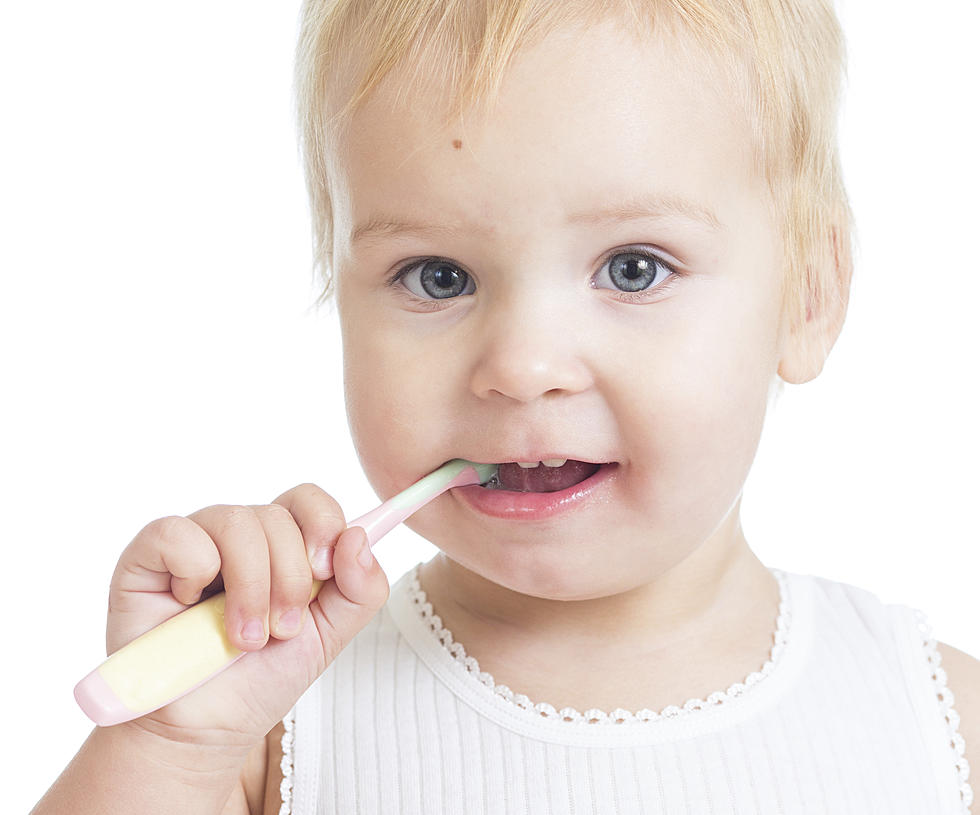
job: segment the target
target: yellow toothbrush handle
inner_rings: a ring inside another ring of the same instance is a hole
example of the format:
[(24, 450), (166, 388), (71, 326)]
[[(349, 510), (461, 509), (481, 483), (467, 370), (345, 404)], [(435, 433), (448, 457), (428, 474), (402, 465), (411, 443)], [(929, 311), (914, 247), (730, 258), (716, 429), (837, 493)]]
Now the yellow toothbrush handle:
[[(99, 726), (108, 726), (133, 719), (157, 709), (192, 691), (245, 654), (232, 645), (227, 636), (224, 617), (226, 597), (223, 591), (183, 611), (140, 636), (115, 652), (76, 685), (74, 693), (79, 706)], [(323, 583), (315, 580), (310, 600), (314, 599)]]

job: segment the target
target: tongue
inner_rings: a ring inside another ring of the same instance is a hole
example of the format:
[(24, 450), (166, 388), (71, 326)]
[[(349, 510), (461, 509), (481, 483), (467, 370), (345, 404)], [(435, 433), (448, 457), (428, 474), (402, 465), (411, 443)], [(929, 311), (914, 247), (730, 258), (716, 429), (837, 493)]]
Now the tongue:
[(551, 492), (565, 489), (582, 481), (596, 472), (599, 468), (598, 464), (573, 460), (569, 460), (560, 467), (550, 467), (540, 464), (535, 468), (527, 469), (522, 468), (516, 463), (499, 464), (498, 475), (501, 488), (515, 491)]

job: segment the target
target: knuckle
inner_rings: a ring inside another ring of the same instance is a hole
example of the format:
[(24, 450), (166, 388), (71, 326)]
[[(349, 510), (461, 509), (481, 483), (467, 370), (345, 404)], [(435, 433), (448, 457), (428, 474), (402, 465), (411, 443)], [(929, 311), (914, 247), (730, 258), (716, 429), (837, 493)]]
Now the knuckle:
[(265, 505), (257, 505), (252, 507), (253, 511), (262, 519), (276, 524), (294, 524), (293, 514), (287, 508), (280, 504), (273, 503)]
[(296, 487), (291, 491), (298, 502), (305, 506), (314, 507), (318, 512), (335, 517), (343, 517), (341, 507), (333, 497), (319, 486), (310, 482), (306, 482)]
[(254, 526), (257, 522), (257, 515), (252, 507), (240, 505), (222, 505), (218, 513), (217, 525), (219, 529), (219, 534), (226, 535), (230, 533), (236, 533)]
[(275, 575), (275, 584), (271, 589), (280, 603), (291, 605), (308, 602), (313, 580), (312, 571), (305, 557)]
[(343, 529), (344, 521), (344, 512), (333, 497), (315, 484), (308, 482), (294, 487), (277, 498), (276, 503), (282, 503), (288, 505), (296, 519), (304, 525), (304, 530), (310, 523), (319, 524), (325, 524), (333, 528)]
[(298, 560), (292, 567), (284, 569), (277, 574), (277, 587), (287, 593), (294, 593), (308, 591), (313, 579), (309, 565), (304, 556), (302, 560)]
[(303, 538), (307, 546), (315, 547), (325, 545), (331, 545), (346, 527), (343, 511), (337, 501), (315, 484), (307, 483), (297, 486), (279, 498), (288, 506), (288, 510), (295, 519), (296, 524), (301, 530)]
[(247, 579), (239, 579), (230, 584), (226, 583), (225, 587), (228, 597), (228, 605), (245, 610), (253, 614), (265, 614), (270, 606), (270, 598), (268, 586), (257, 580)]
[(244, 595), (251, 598), (260, 597), (264, 597), (268, 598), (269, 592), (269, 582), (267, 576), (256, 574), (240, 573), (225, 579), (230, 581), (230, 589), (240, 596)]
[(272, 589), (276, 594), (291, 597), (297, 594), (308, 592), (313, 580), (311, 568), (303, 550), (299, 550), (298, 555), (287, 561), (279, 559), (272, 563)]
[(298, 494), (304, 497), (322, 499), (333, 503), (333, 498), (324, 490), (318, 485), (312, 482), (305, 482), (294, 488)]
[(188, 536), (196, 524), (188, 518), (181, 516), (167, 516), (156, 519), (145, 526), (137, 536), (147, 539), (159, 548), (163, 548), (173, 542)]

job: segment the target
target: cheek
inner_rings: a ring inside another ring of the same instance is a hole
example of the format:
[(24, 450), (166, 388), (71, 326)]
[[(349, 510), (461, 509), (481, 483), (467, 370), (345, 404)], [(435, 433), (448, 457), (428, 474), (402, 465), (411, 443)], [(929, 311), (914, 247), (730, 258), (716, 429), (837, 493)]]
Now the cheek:
[(689, 443), (701, 438), (712, 447), (722, 461), (737, 459), (740, 466), (748, 467), (754, 454), (761, 432), (767, 404), (770, 382), (776, 366), (776, 331), (769, 310), (749, 305), (744, 308), (730, 310), (728, 314), (717, 313), (711, 329), (700, 334), (692, 345), (692, 357), (687, 367), (693, 374), (687, 411), (690, 419)]
[(699, 525), (711, 529), (739, 495), (758, 446), (768, 401), (769, 385), (776, 366), (777, 325), (768, 297), (740, 298), (737, 290), (712, 281), (710, 295), (693, 298), (691, 312), (672, 314), (671, 325), (662, 325), (662, 342), (648, 345), (659, 350), (645, 361), (646, 376), (634, 378), (633, 398), (620, 406), (620, 414), (625, 416), (639, 467), (645, 471), (634, 498), (638, 506), (656, 506), (655, 513), (668, 523), (689, 524), (700, 517)]
[[(405, 488), (429, 466), (435, 467), (442, 462), (433, 460), (434, 451), (441, 449), (436, 436), (443, 416), (447, 421), (450, 410), (442, 376), (433, 376), (433, 362), (415, 350), (403, 337), (349, 308), (340, 311), (343, 344), (345, 403), (353, 442), (364, 472), (375, 491), (385, 498)], [(421, 416), (428, 417), (425, 422), (418, 421)]]

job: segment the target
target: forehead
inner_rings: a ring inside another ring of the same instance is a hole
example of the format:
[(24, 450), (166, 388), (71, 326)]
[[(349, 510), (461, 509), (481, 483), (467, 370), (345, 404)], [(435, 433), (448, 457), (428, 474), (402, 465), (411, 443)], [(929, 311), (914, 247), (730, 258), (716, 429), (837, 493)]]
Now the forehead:
[(655, 198), (714, 214), (714, 208), (735, 208), (747, 192), (758, 193), (763, 187), (742, 84), (729, 68), (689, 41), (674, 35), (656, 36), (632, 30), (613, 17), (591, 26), (559, 28), (518, 52), (489, 108), (470, 107), (457, 117), (449, 116), (454, 100), (436, 82), (413, 91), (399, 84), (397, 70), (376, 89), (354, 116), (337, 146), (336, 241), (348, 242), (359, 225), (391, 215), (402, 217), (421, 205), (446, 220), (489, 221), (501, 229), (525, 225), (551, 211), (557, 216), (605, 202)]

